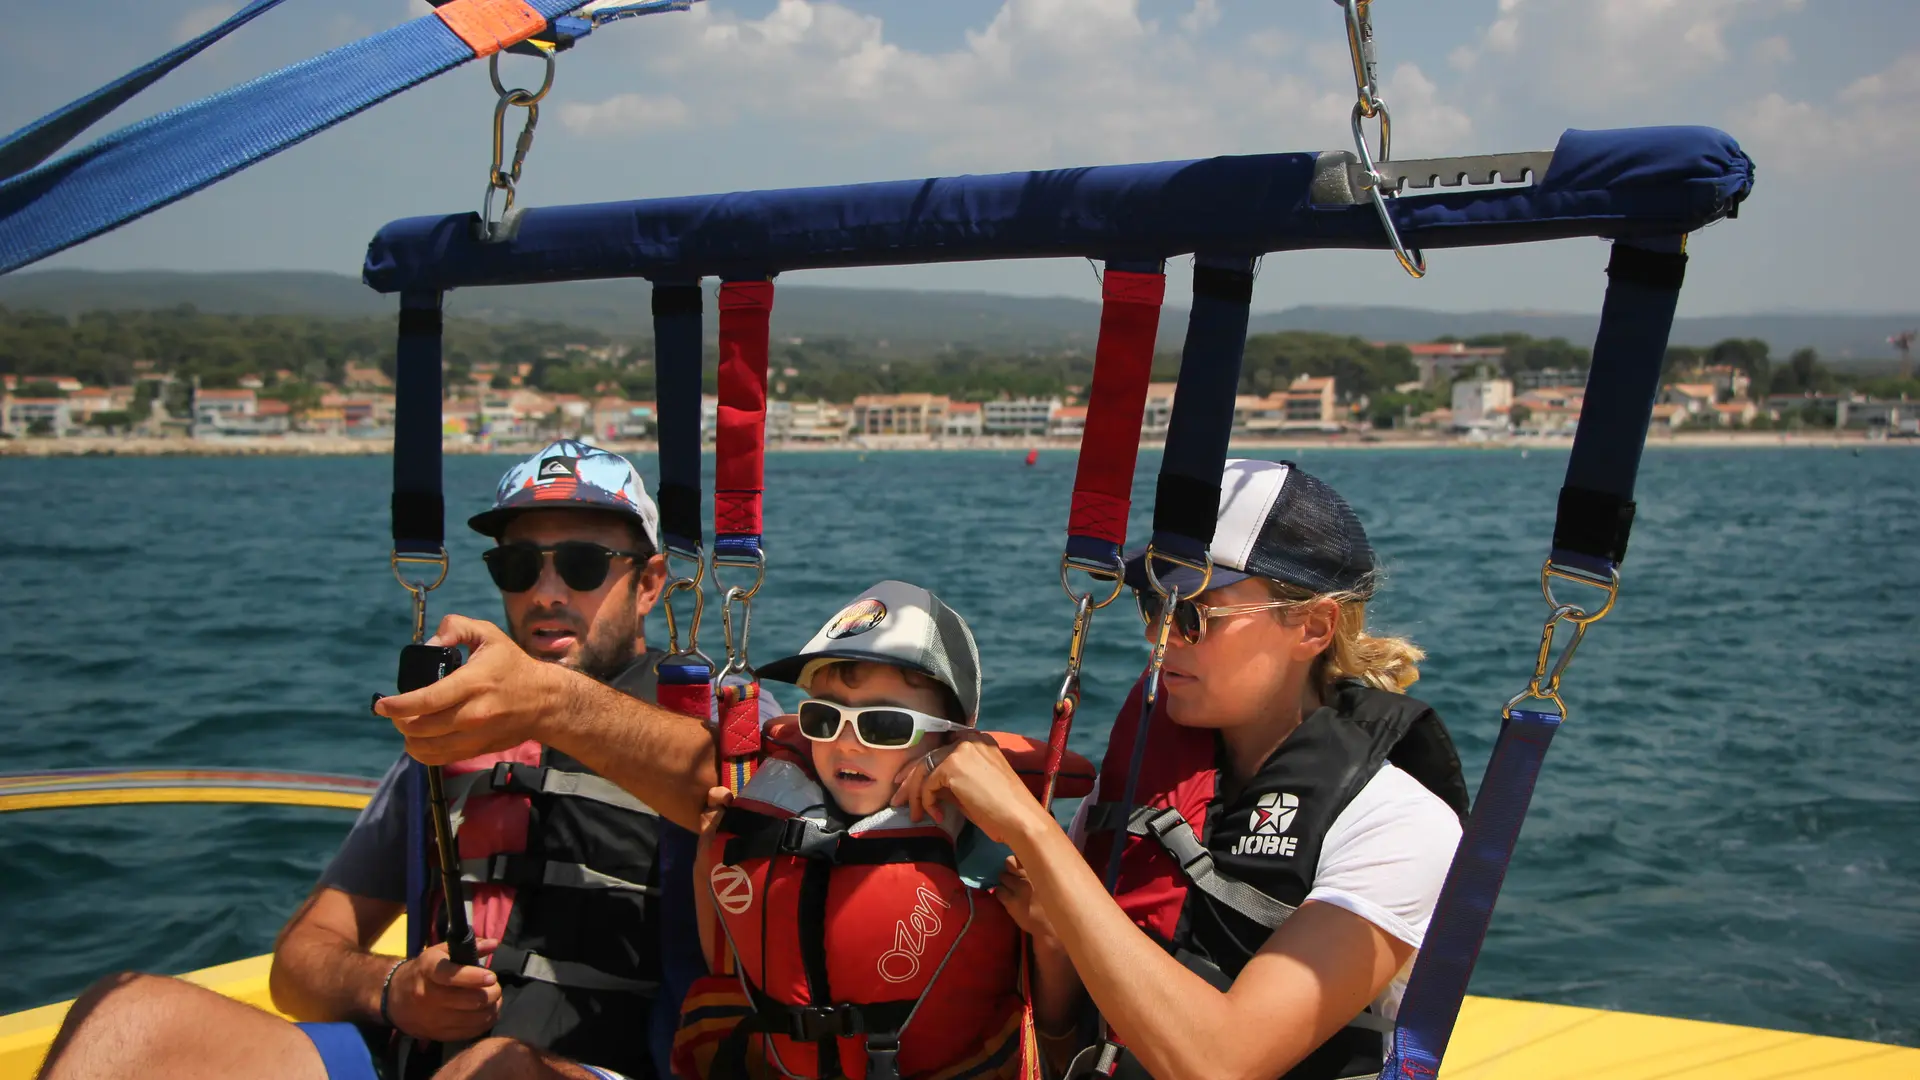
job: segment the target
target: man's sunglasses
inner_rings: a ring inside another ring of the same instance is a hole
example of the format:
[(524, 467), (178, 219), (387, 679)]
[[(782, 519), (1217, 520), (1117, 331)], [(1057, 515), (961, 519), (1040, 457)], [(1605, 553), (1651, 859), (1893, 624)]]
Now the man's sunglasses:
[(586, 541), (565, 541), (549, 546), (543, 546), (525, 542), (503, 543), (484, 552), (483, 558), (493, 581), (503, 593), (523, 593), (536, 585), (542, 572), (545, 558), (551, 556), (557, 574), (569, 589), (580, 592), (593, 592), (606, 581), (612, 559), (621, 556), (641, 563), (643, 556), (638, 552), (612, 549)]
[(828, 743), (837, 740), (848, 721), (852, 721), (858, 742), (872, 749), (899, 749), (914, 746), (923, 733), (964, 730), (967, 726), (911, 709), (893, 706), (853, 707), (817, 699), (809, 699), (800, 703), (798, 710), (798, 725), (802, 734), (810, 740)]
[[(1263, 611), (1288, 609), (1302, 606), (1305, 600), (1273, 600), (1264, 602), (1233, 605), (1208, 605), (1183, 597), (1174, 605), (1172, 625), (1174, 631), (1189, 645), (1196, 645), (1205, 639), (1207, 624), (1211, 619)], [(1165, 600), (1154, 590), (1138, 590), (1135, 595), (1142, 619), (1150, 629), (1157, 626)]]

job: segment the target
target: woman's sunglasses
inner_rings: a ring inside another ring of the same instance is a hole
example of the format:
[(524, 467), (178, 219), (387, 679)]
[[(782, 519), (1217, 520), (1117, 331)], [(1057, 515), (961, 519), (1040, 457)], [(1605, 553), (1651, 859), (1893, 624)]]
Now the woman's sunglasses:
[[(1211, 619), (1263, 611), (1301, 607), (1305, 600), (1274, 600), (1257, 603), (1230, 605), (1208, 605), (1183, 597), (1174, 605), (1172, 627), (1188, 645), (1196, 645), (1204, 640), (1208, 623)], [(1158, 625), (1165, 599), (1154, 590), (1138, 590), (1135, 595), (1142, 619), (1150, 629)]]
[(606, 582), (612, 558), (625, 557), (640, 563), (644, 557), (638, 552), (612, 549), (586, 541), (564, 541), (550, 546), (543, 546), (525, 542), (505, 543), (483, 552), (483, 557), (492, 580), (503, 593), (521, 593), (533, 588), (540, 578), (545, 558), (550, 555), (556, 572), (569, 589), (579, 592), (592, 592)]
[(805, 738), (820, 742), (837, 741), (847, 722), (852, 721), (857, 740), (863, 745), (875, 749), (899, 749), (914, 746), (923, 733), (964, 730), (967, 726), (911, 709), (893, 706), (853, 707), (817, 699), (809, 699), (800, 703), (798, 710), (798, 726)]

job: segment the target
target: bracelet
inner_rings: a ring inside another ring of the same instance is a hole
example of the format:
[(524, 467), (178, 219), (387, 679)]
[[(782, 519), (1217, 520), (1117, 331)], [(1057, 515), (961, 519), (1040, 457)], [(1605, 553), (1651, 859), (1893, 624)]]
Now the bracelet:
[(390, 968), (383, 981), (379, 1006), (379, 1015), (382, 1022), (390, 1028), (397, 1027), (391, 1017), (389, 1011), (391, 985), (398, 970), (408, 961), (404, 958), (395, 962)]

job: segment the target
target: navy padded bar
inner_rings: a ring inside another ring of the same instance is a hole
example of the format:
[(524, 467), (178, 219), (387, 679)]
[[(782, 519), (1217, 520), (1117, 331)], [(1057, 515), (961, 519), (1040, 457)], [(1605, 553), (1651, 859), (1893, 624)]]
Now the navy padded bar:
[(661, 523), (664, 541), (684, 549), (699, 550), (702, 540), (701, 509), (701, 442), (702, 294), (698, 282), (658, 283), (654, 285), (652, 302), (655, 334)]
[[(476, 239), (473, 213), (407, 219), (386, 225), (370, 244), (363, 278), (379, 292), (631, 276), (763, 278), (773, 271), (1012, 258), (1086, 257), (1109, 262), (1147, 262), (1200, 251), (1249, 257), (1296, 248), (1386, 248), (1387, 240), (1372, 206), (1314, 206), (1311, 201), (1315, 154), (1278, 154), (527, 209), (515, 218), (508, 238), (492, 244)], [(1665, 236), (1689, 232), (1733, 212), (1752, 185), (1752, 164), (1731, 137), (1714, 129), (1677, 127), (1565, 133), (1550, 168), (1538, 186), (1405, 197), (1392, 203), (1402, 237), (1424, 249), (1527, 242), (1578, 236)]]
[(432, 554), (444, 548), (444, 507), (442, 482), (442, 295), (437, 292), (408, 292), (402, 297), (396, 355), (392, 514), (392, 533), (395, 551)]

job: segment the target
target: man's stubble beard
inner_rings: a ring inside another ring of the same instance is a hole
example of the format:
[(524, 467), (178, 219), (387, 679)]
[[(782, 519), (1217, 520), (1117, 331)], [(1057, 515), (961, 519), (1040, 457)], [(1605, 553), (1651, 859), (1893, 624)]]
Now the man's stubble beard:
[[(629, 593), (629, 619), (614, 621), (627, 623), (624, 634), (610, 627), (603, 633), (597, 628), (590, 626), (576, 633), (576, 643), (571, 655), (560, 659), (542, 661), (558, 664), (580, 672), (601, 682), (609, 682), (633, 662), (640, 653), (642, 617), (637, 610), (637, 584)], [(522, 630), (509, 619), (515, 641), (525, 651), (531, 652), (530, 644)], [(537, 609), (527, 612), (526, 621), (530, 622), (550, 614)], [(570, 622), (579, 623), (575, 616)]]

